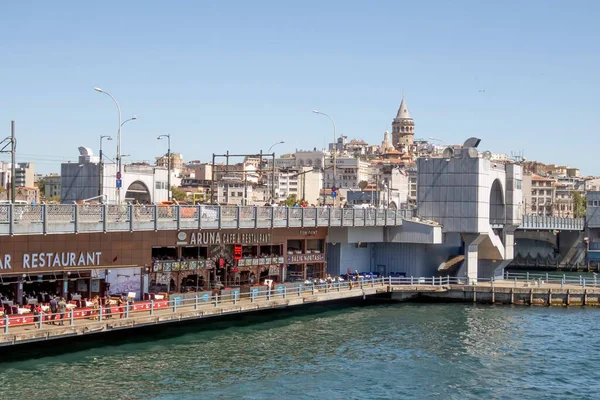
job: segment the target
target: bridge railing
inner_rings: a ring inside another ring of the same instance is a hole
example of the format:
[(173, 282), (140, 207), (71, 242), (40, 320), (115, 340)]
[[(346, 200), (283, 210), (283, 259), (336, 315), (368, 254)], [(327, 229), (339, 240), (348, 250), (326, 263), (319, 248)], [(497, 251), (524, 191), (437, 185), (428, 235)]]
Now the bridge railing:
[[(363, 294), (363, 289), (370, 288), (401, 285), (439, 287), (453, 285), (467, 285), (467, 278), (446, 276), (417, 277), (364, 275), (357, 278), (348, 279), (336, 278), (331, 281), (320, 279), (280, 284), (275, 283), (271, 286), (253, 286), (243, 293), (239, 286), (217, 292), (209, 291), (171, 295), (169, 299), (153, 300), (142, 300), (120, 306), (116, 305), (94, 307), (91, 302), (85, 301), (85, 306), (68, 310), (63, 313), (49, 313), (47, 305), (42, 306), (41, 314), (32, 314), (26, 309), (17, 309), (20, 313), (0, 316), (0, 333), (7, 335), (11, 333), (18, 335), (18, 328), (25, 326), (42, 328), (50, 324), (58, 324), (68, 326), (81, 326), (87, 324), (96, 324), (110, 317), (128, 319), (144, 318), (143, 323), (148, 323), (147, 318), (156, 314), (174, 314), (181, 311), (198, 310), (236, 305), (240, 302), (263, 304), (275, 300), (290, 299), (310, 295), (353, 290)], [(571, 277), (564, 275), (514, 273), (506, 272), (503, 281), (492, 278), (477, 279), (477, 283), (485, 283), (493, 285), (497, 282), (514, 282), (515, 286), (519, 283), (532, 283), (540, 286), (546, 283), (559, 283), (584, 287), (599, 287), (595, 278), (586, 280), (583, 276)], [(2, 343), (15, 343), (19, 341), (16, 337), (11, 341), (2, 340)]]
[(510, 272), (506, 271), (503, 278), (508, 281), (519, 282), (525, 281), (538, 286), (546, 284), (560, 284), (562, 288), (565, 285), (585, 287), (600, 287), (600, 281), (595, 274), (591, 276), (587, 275), (559, 274), (520, 272)]
[(585, 218), (552, 217), (536, 215), (524, 215), (522, 218), (522, 223), (519, 229), (524, 230), (560, 230), (583, 231), (585, 227)]
[(92, 204), (74, 205), (37, 205), (3, 204), (0, 207), (0, 234), (37, 234), (153, 230), (266, 228), (277, 227), (302, 227), (339, 226), (343, 227), (380, 226), (398, 226), (402, 224), (402, 220), (415, 217), (415, 209), (388, 210), (377, 209), (274, 207), (195, 205), (114, 205)]

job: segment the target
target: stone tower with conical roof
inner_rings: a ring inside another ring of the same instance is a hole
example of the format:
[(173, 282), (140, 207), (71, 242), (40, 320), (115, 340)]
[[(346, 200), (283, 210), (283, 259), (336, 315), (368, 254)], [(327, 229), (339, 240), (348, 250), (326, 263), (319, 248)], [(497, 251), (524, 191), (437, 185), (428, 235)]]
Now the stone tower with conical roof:
[(414, 139), (414, 122), (409, 113), (406, 104), (405, 99), (403, 94), (401, 103), (396, 116), (392, 123), (392, 142), (394, 147), (398, 150), (410, 149), (413, 145)]

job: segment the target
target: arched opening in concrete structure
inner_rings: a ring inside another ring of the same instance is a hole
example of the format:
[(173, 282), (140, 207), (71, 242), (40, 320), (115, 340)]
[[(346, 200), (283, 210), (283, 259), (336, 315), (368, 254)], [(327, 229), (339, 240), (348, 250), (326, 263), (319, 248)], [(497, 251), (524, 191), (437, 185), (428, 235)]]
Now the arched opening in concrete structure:
[(489, 221), (490, 225), (504, 225), (505, 223), (506, 210), (504, 198), (504, 192), (500, 182), (497, 178), (493, 183), (491, 188), (489, 206), (490, 207), (489, 214)]
[(140, 204), (151, 203), (151, 197), (149, 191), (147, 187), (143, 182), (139, 181), (134, 181), (127, 189), (125, 198), (127, 202), (136, 203), (137, 200)]

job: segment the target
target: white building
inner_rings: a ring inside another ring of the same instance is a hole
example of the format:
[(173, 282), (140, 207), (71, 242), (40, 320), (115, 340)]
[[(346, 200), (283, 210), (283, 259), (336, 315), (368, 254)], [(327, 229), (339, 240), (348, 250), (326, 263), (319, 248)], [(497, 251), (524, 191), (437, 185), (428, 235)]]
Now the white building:
[(280, 169), (276, 175), (276, 201), (285, 201), (290, 195), (296, 195), (297, 200), (304, 200), (310, 204), (317, 204), (319, 200), (319, 196), (323, 181), (323, 174), (319, 169), (315, 169), (311, 167), (300, 167), (294, 168)]
[(326, 159), (331, 160), (331, 156), (329, 152), (315, 149), (311, 151), (306, 151), (302, 150), (295, 153), (295, 157), (296, 161), (295, 165), (298, 167), (306, 167), (323, 168), (326, 164)]
[[(336, 157), (336, 167), (335, 186), (344, 192), (351, 188), (356, 189), (360, 181), (369, 181), (370, 177), (370, 163), (350, 156)], [(332, 167), (333, 163), (331, 159), (327, 159), (326, 162), (327, 167), (324, 176), (326, 188), (331, 188), (334, 184), (334, 175)]]
[[(34, 164), (29, 162), (15, 163), (15, 187), (34, 187), (35, 181)], [(11, 181), (11, 171), (12, 163), (4, 162), (0, 162), (0, 184), (5, 188), (9, 188)]]
[[(84, 147), (79, 147), (80, 154), (78, 163), (62, 163), (61, 168), (61, 203), (71, 203), (85, 200), (100, 201), (101, 196), (106, 203), (114, 204), (118, 202), (119, 194), (122, 203), (129, 202), (154, 203), (168, 200), (168, 173), (166, 168), (143, 165), (124, 165), (121, 180), (121, 188), (117, 193), (117, 164), (102, 164), (102, 169), (91, 149)], [(102, 188), (99, 187), (102, 175)]]

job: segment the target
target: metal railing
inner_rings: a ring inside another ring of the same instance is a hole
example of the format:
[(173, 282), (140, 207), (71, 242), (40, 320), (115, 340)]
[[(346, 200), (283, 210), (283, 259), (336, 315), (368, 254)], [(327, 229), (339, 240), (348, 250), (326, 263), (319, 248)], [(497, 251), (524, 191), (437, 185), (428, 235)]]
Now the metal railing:
[(524, 215), (522, 218), (522, 225), (517, 229), (524, 230), (558, 230), (583, 231), (585, 227), (585, 218), (550, 217), (537, 215)]
[(589, 287), (594, 288), (600, 287), (600, 281), (595, 274), (585, 276), (583, 275), (559, 274), (540, 273), (522, 272), (510, 272), (506, 271), (503, 278), (507, 281), (512, 281), (516, 282), (523, 281), (528, 282), (536, 286), (540, 287), (545, 284), (560, 284), (562, 289), (565, 285), (576, 286), (583, 288)]
[(402, 224), (402, 220), (415, 217), (415, 209), (392, 210), (324, 208), (231, 206), (194, 205), (106, 205), (102, 204), (66, 205), (37, 205), (4, 204), (0, 206), (0, 234), (38, 234), (151, 230), (268, 228), (278, 227), (377, 226), (398, 226)]
[[(122, 305), (77, 308), (54, 314), (46, 312), (39, 314), (5, 315), (0, 318), (0, 333), (9, 334), (14, 329), (21, 327), (34, 327), (39, 329), (58, 324), (66, 327), (84, 326), (117, 319), (140, 319), (140, 323), (148, 323), (148, 316), (164, 316), (186, 311), (204, 311), (218, 308), (222, 314), (231, 311), (239, 314), (240, 309), (226, 309), (225, 306), (246, 304), (265, 305), (270, 302), (290, 299), (319, 294), (346, 291), (355, 291), (356, 296), (365, 295), (366, 288), (405, 286), (432, 288), (447, 288), (451, 285), (467, 285), (468, 279), (464, 277), (438, 276), (424, 277), (403, 277), (391, 276), (374, 278), (373, 276), (347, 280), (336, 279), (329, 282), (321, 280), (281, 284), (275, 284), (271, 287), (265, 286), (251, 286), (242, 292), (241, 288), (236, 287), (216, 292), (209, 292), (189, 294), (187, 298), (174, 294), (169, 299), (159, 300), (139, 301)], [(559, 275), (524, 273), (512, 273), (506, 272), (502, 280), (491, 278), (483, 278), (471, 280), (471, 284), (478, 283), (485, 283), (490, 285), (512, 283), (517, 287), (517, 283), (529, 283), (541, 286), (547, 283), (585, 287), (598, 287), (597, 279), (587, 279), (582, 276), (574, 277)]]

